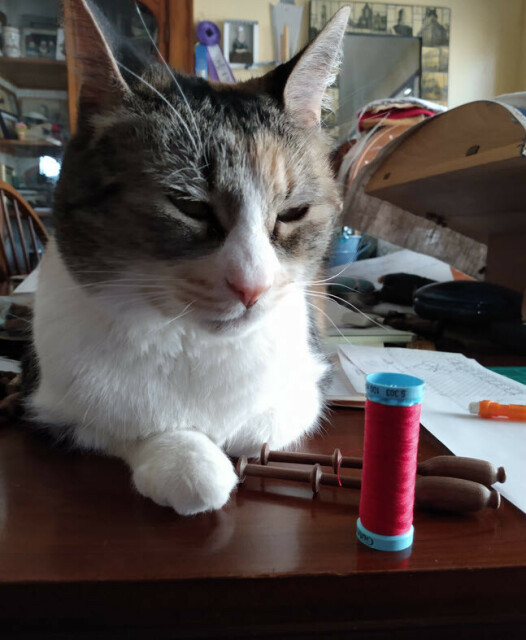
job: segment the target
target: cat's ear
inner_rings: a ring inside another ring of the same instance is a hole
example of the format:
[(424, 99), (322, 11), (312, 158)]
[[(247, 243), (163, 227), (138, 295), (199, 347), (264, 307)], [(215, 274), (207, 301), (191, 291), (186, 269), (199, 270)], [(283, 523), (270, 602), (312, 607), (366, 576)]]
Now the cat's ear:
[(307, 127), (320, 125), (322, 103), (326, 90), (334, 81), (340, 61), (342, 40), (348, 20), (350, 11), (349, 7), (343, 7), (334, 16), (324, 28), (302, 53), (289, 76), (284, 88), (283, 101), (286, 110), (294, 116), (301, 125)]
[(79, 107), (82, 111), (86, 110), (92, 113), (101, 113), (121, 103), (125, 95), (129, 93), (129, 89), (120, 72), (117, 63), (102, 29), (103, 18), (93, 4), (87, 0), (65, 0), (65, 21), (75, 52), (74, 64), (79, 84)]
[(341, 58), (341, 46), (350, 11), (350, 7), (343, 7), (333, 17), (311, 43), (289, 61), (281, 65), (262, 78), (247, 82), (244, 86), (253, 93), (267, 93), (276, 99), (296, 120), (301, 126), (308, 127), (319, 126), (322, 106), (326, 90), (334, 81)]

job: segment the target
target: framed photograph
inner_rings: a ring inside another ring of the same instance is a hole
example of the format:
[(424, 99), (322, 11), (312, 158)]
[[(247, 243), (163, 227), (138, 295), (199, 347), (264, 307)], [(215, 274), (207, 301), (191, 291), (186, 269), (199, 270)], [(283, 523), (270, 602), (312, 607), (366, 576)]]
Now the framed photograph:
[(22, 31), (22, 43), (23, 55), (26, 57), (56, 59), (58, 34), (56, 30), (24, 28)]
[(436, 102), (440, 104), (447, 105), (448, 95), (448, 73), (442, 72), (428, 72), (422, 75), (422, 97), (425, 99)]
[(258, 40), (258, 23), (254, 21), (239, 21), (229, 20), (224, 22), (223, 38), (224, 56), (232, 68), (243, 68), (251, 66), (257, 62)]
[(56, 58), (56, 60), (66, 60), (65, 41), (65, 36), (63, 28), (59, 28), (57, 32)]
[(0, 126), (3, 139), (8, 139), (15, 140), (18, 138), (16, 128), (16, 124), (18, 121), (18, 117), (0, 110)]
[[(450, 8), (446, 7), (411, 4), (357, 0), (310, 0), (310, 27), (309, 32), (311, 40), (316, 36), (339, 8), (347, 5), (350, 9), (349, 19), (346, 29), (346, 36), (352, 34), (362, 34), (416, 38), (421, 40), (421, 57), (420, 82), (413, 91), (415, 95), (447, 106), (448, 92), (449, 44), (452, 14)], [(337, 129), (334, 117), (324, 113), (324, 121), (330, 133)], [(336, 98), (335, 105), (346, 105), (351, 101), (343, 95)], [(332, 88), (340, 87), (339, 75)], [(340, 130), (345, 130), (340, 120)]]
[(19, 112), (19, 108), (17, 98), (15, 94), (6, 88), (0, 85), (0, 110), (18, 117)]

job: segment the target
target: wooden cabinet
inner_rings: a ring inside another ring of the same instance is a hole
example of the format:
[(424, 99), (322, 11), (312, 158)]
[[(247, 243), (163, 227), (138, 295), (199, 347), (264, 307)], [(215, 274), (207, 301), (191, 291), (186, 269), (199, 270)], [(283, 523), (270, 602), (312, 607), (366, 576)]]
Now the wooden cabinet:
[[(193, 54), (194, 38), (193, 15), (193, 0), (140, 0), (139, 4), (151, 15), (157, 26), (157, 46), (161, 55), (174, 69), (187, 73), (193, 73)], [(68, 53), (67, 65), (68, 72), (69, 108), (71, 132), (75, 130), (77, 119), (77, 107), (78, 85), (77, 78), (74, 67), (75, 47), (68, 29), (66, 28), (66, 46)], [(70, 18), (67, 3), (64, 16), (66, 26)]]
[[(0, 42), (0, 159), (0, 180), (6, 181), (19, 190), (42, 217), (50, 212), (54, 189), (65, 142), (75, 130), (77, 122), (78, 76), (75, 70), (76, 50), (71, 28), (71, 3), (64, 0), (49, 0), (45, 3), (36, 3), (32, 0), (14, 0), (0, 4), (0, 23), (6, 23), (18, 31), (20, 42), (20, 57), (5, 56)], [(148, 33), (155, 39), (160, 55), (176, 70), (192, 74), (194, 36), (192, 0), (138, 0), (142, 16), (149, 29), (145, 30), (132, 0), (90, 0), (103, 11), (118, 33), (149, 54), (157, 55)], [(63, 7), (67, 56), (64, 57), (61, 24)], [(29, 129), (19, 136), (15, 128), (18, 121), (23, 121)], [(34, 47), (40, 41), (43, 50)]]

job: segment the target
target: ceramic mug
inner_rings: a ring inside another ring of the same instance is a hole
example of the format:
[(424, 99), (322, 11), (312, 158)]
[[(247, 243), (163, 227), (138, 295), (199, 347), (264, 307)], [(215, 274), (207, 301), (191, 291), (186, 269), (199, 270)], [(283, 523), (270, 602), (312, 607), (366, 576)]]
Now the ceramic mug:
[(330, 267), (334, 267), (356, 261), (361, 254), (370, 246), (366, 244), (360, 247), (361, 235), (346, 235), (345, 237), (341, 237), (333, 246), (332, 258), (330, 262)]

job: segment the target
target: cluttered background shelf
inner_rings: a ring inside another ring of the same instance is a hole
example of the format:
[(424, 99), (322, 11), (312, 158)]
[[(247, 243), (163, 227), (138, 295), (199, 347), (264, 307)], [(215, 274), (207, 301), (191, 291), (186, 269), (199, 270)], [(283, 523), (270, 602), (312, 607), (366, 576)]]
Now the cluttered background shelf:
[(0, 59), (0, 76), (15, 86), (20, 89), (51, 90), (67, 90), (67, 68), (65, 60), (56, 60), (41, 58), (8, 58), (4, 57)]
[(0, 140), (0, 152), (11, 153), (22, 156), (32, 157), (36, 154), (44, 154), (49, 155), (62, 154), (62, 145), (54, 144), (45, 140), (40, 141), (36, 140), (4, 140)]

